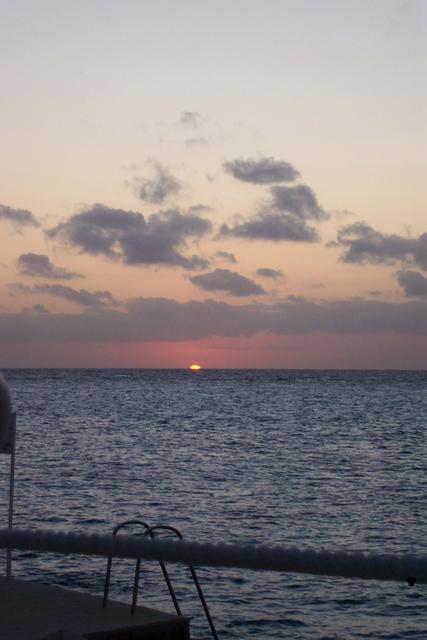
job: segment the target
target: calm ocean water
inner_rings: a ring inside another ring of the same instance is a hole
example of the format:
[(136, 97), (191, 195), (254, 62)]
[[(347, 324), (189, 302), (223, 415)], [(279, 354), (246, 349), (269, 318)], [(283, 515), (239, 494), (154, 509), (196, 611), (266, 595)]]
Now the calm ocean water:
[[(16, 526), (38, 526), (107, 533), (121, 520), (137, 517), (154, 524), (162, 522), (177, 526), (190, 539), (289, 544), (316, 548), (427, 553), (427, 476), (426, 472), (427, 372), (396, 372), (217, 370), (195, 372), (172, 370), (32, 370), (4, 370), (18, 414), (16, 493)], [(427, 638), (427, 587), (398, 584), (232, 570), (200, 568), (199, 575), (221, 638), (296, 638), (303, 640), (374, 638), (396, 640)], [(105, 568), (103, 559), (15, 553), (14, 574), (101, 594)], [(195, 616), (192, 626), (203, 637), (210, 636), (185, 568), (170, 565), (184, 613)], [(173, 611), (158, 566), (144, 563), (139, 602)], [(130, 601), (134, 564), (118, 560), (113, 566), (111, 597)], [(6, 520), (7, 456), (0, 456), (2, 522)]]

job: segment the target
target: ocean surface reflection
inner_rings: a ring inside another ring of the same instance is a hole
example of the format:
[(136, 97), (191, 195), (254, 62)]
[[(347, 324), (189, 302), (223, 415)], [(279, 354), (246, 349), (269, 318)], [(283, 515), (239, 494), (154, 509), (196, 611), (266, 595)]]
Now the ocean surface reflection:
[[(427, 404), (426, 372), (266, 371), (205, 370), (198, 372), (167, 370), (5, 370), (18, 414), (18, 427), (15, 524), (108, 533), (119, 521), (137, 517), (152, 524), (167, 523), (178, 527), (190, 539), (287, 544), (316, 548), (427, 553), (426, 517), (427, 481), (425, 456)], [(427, 595), (425, 586), (333, 579), (260, 572), (200, 568), (199, 574), (221, 638), (375, 639), (425, 639), (427, 635)], [(15, 553), (14, 575), (101, 594), (106, 561), (94, 558)], [(186, 568), (169, 566), (185, 613), (194, 616), (193, 626), (200, 635), (210, 636)], [(173, 611), (172, 606), (158, 566), (144, 562), (139, 601)], [(126, 561), (114, 562), (110, 596), (130, 602), (134, 564)], [(0, 459), (2, 519), (6, 522), (8, 458)]]

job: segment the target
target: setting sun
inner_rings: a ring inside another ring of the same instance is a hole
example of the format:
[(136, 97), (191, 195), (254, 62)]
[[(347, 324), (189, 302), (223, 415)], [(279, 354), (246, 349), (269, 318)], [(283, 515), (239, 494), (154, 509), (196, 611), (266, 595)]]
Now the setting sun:
[(196, 371), (201, 370), (202, 367), (198, 364), (192, 364), (189, 368), (191, 369), (189, 370), (193, 370)]

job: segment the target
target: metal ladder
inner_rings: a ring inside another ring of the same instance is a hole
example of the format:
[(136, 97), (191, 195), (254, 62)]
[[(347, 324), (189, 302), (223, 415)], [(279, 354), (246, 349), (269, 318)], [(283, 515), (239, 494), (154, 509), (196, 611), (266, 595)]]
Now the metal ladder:
[[(177, 528), (167, 525), (156, 525), (151, 527), (143, 521), (134, 519), (122, 522), (113, 529), (112, 535), (116, 536), (121, 529), (127, 526), (135, 526), (142, 527), (144, 531), (143, 535), (155, 538), (155, 532), (162, 531), (171, 532), (182, 541), (183, 535)], [(200, 600), (214, 640), (219, 640), (205, 597), (194, 567), (190, 564), (188, 566)], [(164, 562), (159, 560), (160, 566), (177, 614), (181, 617), (182, 613), (174, 589)], [(136, 563), (132, 596), (131, 613), (135, 615), (139, 586), (141, 559), (137, 559)], [(102, 605), (103, 609), (107, 607), (111, 577), (112, 563), (113, 557), (108, 555)]]

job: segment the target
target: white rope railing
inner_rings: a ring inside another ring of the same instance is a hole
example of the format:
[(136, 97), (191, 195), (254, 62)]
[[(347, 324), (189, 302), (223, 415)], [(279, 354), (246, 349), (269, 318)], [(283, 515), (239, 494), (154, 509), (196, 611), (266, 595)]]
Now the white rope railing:
[(0, 548), (5, 548), (69, 554), (77, 554), (153, 560), (202, 566), (228, 567), (353, 578), (395, 581), (407, 581), (411, 583), (427, 583), (427, 556), (382, 554), (342, 551), (320, 551), (279, 546), (232, 544), (228, 543), (201, 543), (196, 541), (153, 539), (126, 535), (118, 536), (79, 533), (71, 533), (49, 530), (0, 529)]

